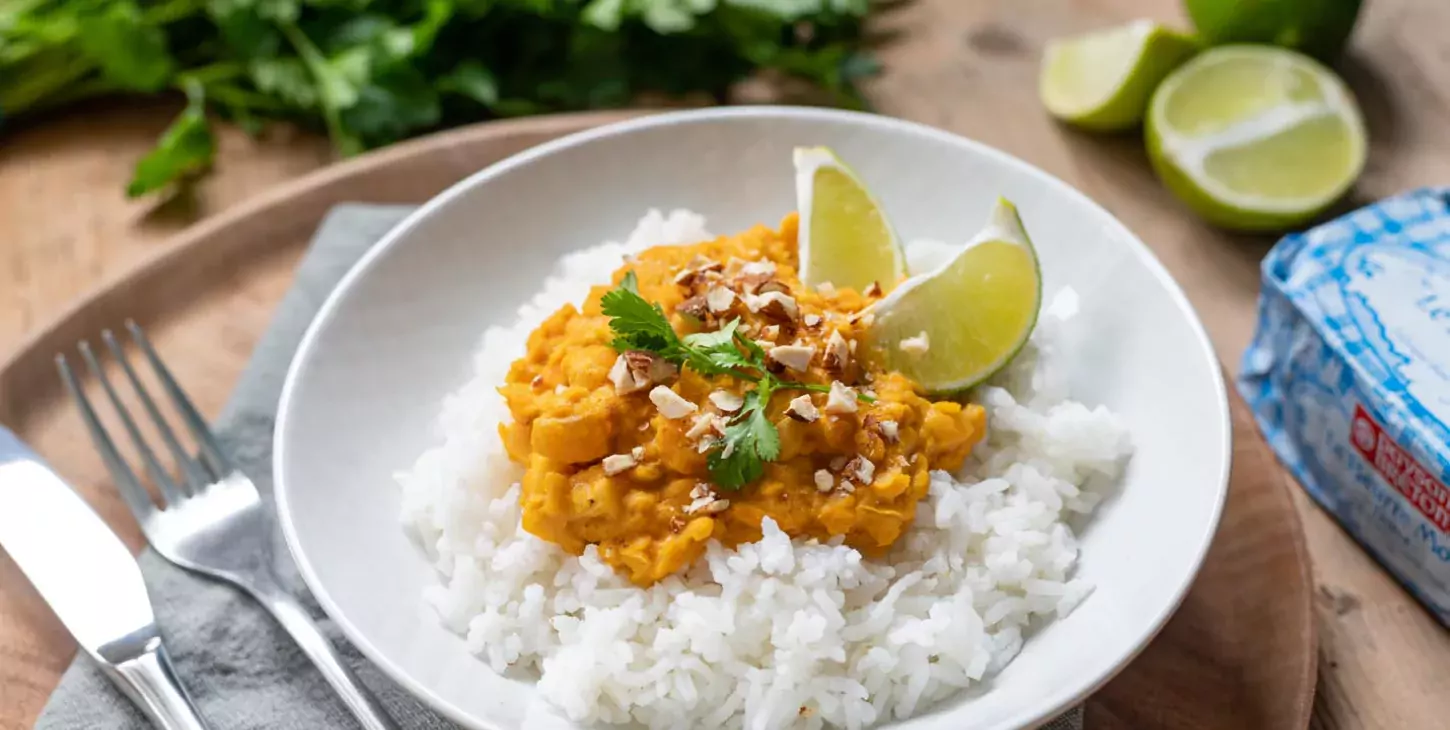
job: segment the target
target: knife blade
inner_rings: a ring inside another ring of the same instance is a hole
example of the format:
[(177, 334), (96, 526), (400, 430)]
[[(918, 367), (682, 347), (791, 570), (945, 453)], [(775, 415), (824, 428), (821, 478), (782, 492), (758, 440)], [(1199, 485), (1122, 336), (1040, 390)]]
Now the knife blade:
[(109, 649), (122, 649), (155, 636), (154, 614), (139, 567), (127, 547), (88, 505), (63, 480), (11, 432), (0, 425), (0, 543), (84, 650), (103, 663), (118, 660)]

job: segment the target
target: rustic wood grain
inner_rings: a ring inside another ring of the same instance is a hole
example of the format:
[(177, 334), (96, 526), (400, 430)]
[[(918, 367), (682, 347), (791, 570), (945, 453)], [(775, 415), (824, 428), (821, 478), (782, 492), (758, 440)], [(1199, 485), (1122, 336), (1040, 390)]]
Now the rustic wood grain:
[[(51, 326), (38, 330), (9, 362), (0, 362), (0, 417), (55, 464), (134, 548), (142, 542), (68, 403), (58, 396), (52, 355), (130, 316), (142, 321), (206, 413), (218, 409), (291, 278), (291, 269), (321, 215), (333, 203), (355, 199), (382, 201), (423, 199), (476, 168), (550, 137), (620, 118), (619, 113), (516, 121), (467, 129), (418, 141), (308, 175), (188, 230), (119, 282), (96, 290)], [(1201, 576), (1177, 616), (1135, 662), (1088, 703), (1094, 729), (1171, 728), (1200, 717), (1215, 717), (1210, 727), (1228, 730), (1249, 726), (1298, 729), (1307, 723), (1314, 682), (1313, 592), (1303, 538), (1288, 494), (1239, 397), (1233, 396), (1237, 460), (1224, 521)], [(24, 707), (40, 706), (68, 654), (65, 634), (7, 559), (0, 559), (0, 585), (14, 586), (0, 593), (0, 611), (22, 615), (19, 633), (0, 631), (0, 656), (9, 658), (0, 674), (10, 687), (8, 700)]]
[[(888, 39), (881, 55), (889, 70), (869, 90), (880, 111), (940, 126), (1007, 150), (1067, 180), (1106, 206), (1146, 240), (1183, 285), (1232, 371), (1252, 331), (1258, 262), (1272, 239), (1221, 234), (1194, 220), (1152, 179), (1136, 136), (1092, 137), (1059, 127), (1045, 117), (1035, 101), (1036, 64), (1043, 42), (1051, 37), (1142, 16), (1182, 23), (1177, 0), (917, 0), (885, 14), (876, 25)], [(257, 142), (231, 130), (222, 134), (218, 171), (192, 195), (168, 203), (127, 202), (118, 195), (131, 166), (176, 109), (168, 104), (93, 107), (0, 136), (0, 359), (89, 290), (150, 258), (178, 231), (330, 160), (324, 142), (286, 129)], [(1443, 727), (1450, 712), (1444, 677), (1450, 676), (1450, 637), (1298, 489), (1293, 490), (1315, 566), (1320, 643), (1319, 680), (1312, 725), (1321, 729)], [(1450, 124), (1450, 51), (1442, 35), (1450, 23), (1450, 3), (1415, 0), (1368, 1), (1343, 72), (1362, 103), (1371, 135), (1371, 162), (1346, 207), (1421, 185), (1450, 182), (1450, 149), (1441, 141)], [(8, 559), (0, 559), (0, 728), (28, 727), (68, 657), (63, 633), (29, 592), (11, 598), (18, 577)], [(255, 336), (245, 321), (217, 314), (192, 335), (184, 324), (160, 324), (163, 346), (194, 348), (203, 352), (181, 375), (218, 393), (203, 404), (213, 412)], [(269, 306), (291, 262), (288, 244), (280, 235), (268, 254), (236, 254), (234, 278), (196, 307)], [(1126, 704), (1098, 703), (1092, 717), (1117, 718), (1119, 727), (1152, 720), (1134, 714)], [(41, 444), (46, 454), (85, 454), (63, 438)], [(0, 420), (8, 419), (3, 403), (17, 383), (0, 384)], [(49, 387), (40, 376), (26, 385)]]

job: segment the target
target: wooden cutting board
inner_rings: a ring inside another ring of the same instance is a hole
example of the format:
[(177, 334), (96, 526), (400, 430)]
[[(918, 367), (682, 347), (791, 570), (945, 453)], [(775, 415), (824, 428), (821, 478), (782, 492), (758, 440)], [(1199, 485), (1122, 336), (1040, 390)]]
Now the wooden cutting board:
[[(52, 325), (37, 332), (0, 367), (0, 418), (56, 466), (133, 548), (143, 543), (68, 403), (60, 397), (53, 356), (131, 317), (146, 325), (168, 363), (208, 415), (218, 412), (290, 280), (294, 265), (323, 214), (333, 204), (346, 201), (419, 202), (483, 166), (546, 139), (620, 118), (616, 113), (530, 119), (477, 126), (416, 141), (310, 174), (187, 230), (130, 275), (92, 293)], [(1231, 395), (1234, 418), (1234, 466), (1228, 506), (1202, 572), (1177, 615), (1141, 656), (1088, 703), (1088, 730), (1179, 728), (1300, 730), (1309, 720), (1316, 664), (1312, 585), (1302, 531), (1281, 473), (1252, 424), (1242, 400)], [(0, 559), (0, 689), (0, 726), (26, 726), (34, 718), (74, 651), (67, 635), (7, 557)]]

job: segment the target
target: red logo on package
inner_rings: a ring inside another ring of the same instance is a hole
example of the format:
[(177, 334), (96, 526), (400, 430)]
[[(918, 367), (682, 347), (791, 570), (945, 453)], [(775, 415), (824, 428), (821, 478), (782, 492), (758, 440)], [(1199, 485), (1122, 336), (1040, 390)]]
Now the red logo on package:
[(1361, 406), (1357, 404), (1350, 436), (1351, 445), (1393, 488), (1404, 496), (1422, 515), (1444, 532), (1450, 532), (1450, 490), (1401, 447)]

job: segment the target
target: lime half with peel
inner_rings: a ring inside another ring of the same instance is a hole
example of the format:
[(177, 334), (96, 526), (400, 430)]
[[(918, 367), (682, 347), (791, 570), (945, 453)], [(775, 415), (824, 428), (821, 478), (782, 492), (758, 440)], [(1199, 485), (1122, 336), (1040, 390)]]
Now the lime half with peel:
[(1166, 76), (1200, 49), (1193, 38), (1148, 20), (1138, 20), (1122, 26), (1049, 42), (1044, 53), (1039, 82), (1039, 96), (1050, 113), (1063, 121), (1089, 130), (1110, 131), (1128, 129), (1141, 123), (1153, 91)]
[(797, 148), (794, 152), (797, 198), (800, 220), (798, 237), (801, 281), (812, 288), (827, 282), (836, 287), (851, 287), (861, 292), (875, 282), (885, 291), (891, 291), (906, 274), (905, 260), (899, 240), (880, 205), (855, 173), (830, 149), (823, 147)]
[(1232, 43), (1263, 43), (1298, 50), (1326, 62), (1332, 62), (1340, 55), (1352, 32), (1362, 4), (1361, 0), (1184, 0), (1185, 9), (1201, 35), (1216, 45)]
[(951, 260), (934, 271), (912, 277), (869, 310), (873, 316), (862, 337), (863, 358), (910, 377), (924, 390), (934, 393), (954, 393), (973, 387), (1002, 369), (1025, 345), (1036, 323), (1043, 296), (1038, 258), (1013, 204), (999, 198), (986, 226)]
[(1190, 207), (1212, 223), (1231, 229), (1271, 231), (1291, 228), (1316, 216), (1344, 194), (1357, 178), (1365, 165), (1367, 144), (1361, 113), (1349, 89), (1333, 72), (1304, 54), (1268, 46), (1230, 45), (1207, 50), (1171, 74), (1153, 95), (1145, 125), (1147, 149), (1153, 168), (1168, 187)]

